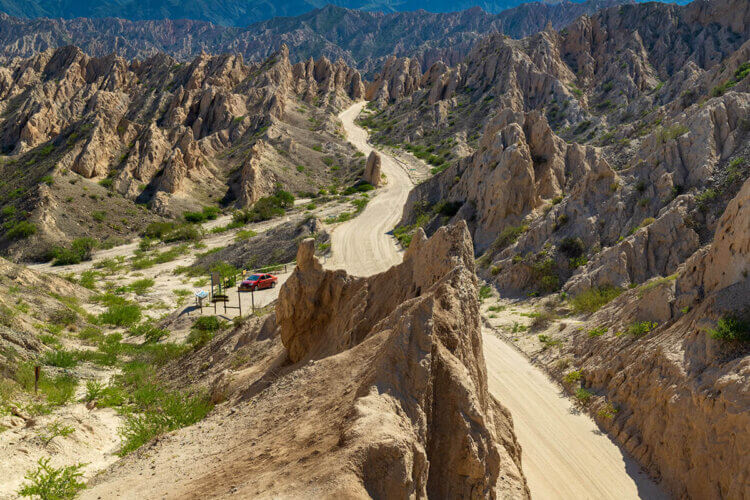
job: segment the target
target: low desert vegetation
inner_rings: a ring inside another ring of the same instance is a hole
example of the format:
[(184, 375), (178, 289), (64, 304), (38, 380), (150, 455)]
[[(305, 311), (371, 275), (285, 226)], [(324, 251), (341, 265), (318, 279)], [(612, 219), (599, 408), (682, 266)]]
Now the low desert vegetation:
[(583, 314), (590, 314), (596, 311), (620, 295), (623, 291), (620, 287), (604, 286), (602, 287), (594, 287), (578, 294), (571, 299), (571, 305), (576, 313)]
[(715, 328), (707, 330), (711, 338), (726, 341), (750, 342), (750, 321), (746, 321), (734, 316), (726, 316), (719, 319)]
[(39, 498), (43, 500), (66, 500), (74, 498), (79, 491), (85, 488), (85, 484), (81, 480), (83, 474), (80, 469), (86, 464), (79, 464), (57, 468), (50, 465), (50, 457), (39, 459), (37, 468), (28, 472), (25, 476), (25, 482), (17, 492), (19, 496), (24, 497)]

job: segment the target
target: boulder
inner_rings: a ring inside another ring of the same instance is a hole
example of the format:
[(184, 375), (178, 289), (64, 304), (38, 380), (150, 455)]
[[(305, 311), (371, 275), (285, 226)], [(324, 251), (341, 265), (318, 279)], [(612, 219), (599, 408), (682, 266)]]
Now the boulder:
[(375, 187), (379, 187), (381, 183), (381, 157), (377, 152), (373, 150), (368, 157), (366, 164), (364, 176), (364, 180)]

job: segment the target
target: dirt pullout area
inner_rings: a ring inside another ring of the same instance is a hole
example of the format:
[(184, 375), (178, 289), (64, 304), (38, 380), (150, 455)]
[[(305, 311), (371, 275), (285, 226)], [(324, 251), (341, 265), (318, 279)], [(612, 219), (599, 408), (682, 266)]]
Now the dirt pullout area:
[[(275, 311), (264, 320), (252, 319), (173, 368), (191, 379), (202, 370), (215, 400), (228, 400), (203, 422), (163, 437), (98, 477), (82, 498), (107, 498), (119, 496), (185, 498), (239, 496), (250, 497), (399, 498), (412, 496), (529, 498), (521, 468), (520, 452), (509, 413), (488, 392), (482, 348), (481, 324), (470, 237), (464, 223), (438, 231), (429, 241), (419, 231), (402, 264), (371, 278), (356, 278), (343, 271), (325, 271), (314, 256), (314, 239), (300, 244), (297, 268), (282, 289)], [(216, 365), (206, 370), (198, 360), (210, 356)]]

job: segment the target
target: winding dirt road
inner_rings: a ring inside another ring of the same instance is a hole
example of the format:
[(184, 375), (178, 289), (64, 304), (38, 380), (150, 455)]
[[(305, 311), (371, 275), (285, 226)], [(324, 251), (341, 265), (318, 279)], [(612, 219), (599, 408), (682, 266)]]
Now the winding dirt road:
[[(331, 236), (332, 256), (324, 266), (329, 269), (345, 269), (352, 275), (367, 276), (384, 271), (402, 261), (402, 253), (398, 248), (394, 238), (388, 234), (400, 220), (403, 208), (413, 184), (408, 174), (391, 156), (381, 153), (382, 165), (382, 172), (386, 175), (387, 183), (377, 191), (362, 213), (355, 218), (336, 227)], [(368, 136), (366, 131), (353, 122), (367, 102), (360, 102), (348, 108), (339, 115), (349, 141), (367, 156), (373, 149), (367, 140)]]
[[(546, 375), (513, 347), (488, 330), (482, 333), (490, 392), (512, 412), (517, 437), (523, 449), (522, 464), (533, 497), (543, 499), (646, 499), (665, 498), (662, 492), (612, 440), (600, 431), (594, 421), (587, 415), (577, 412), (573, 404)], [(383, 172), (388, 176), (388, 184), (378, 191), (361, 215), (335, 228), (332, 234), (333, 257), (325, 266), (332, 269), (344, 268), (352, 274), (365, 276), (381, 272), (400, 262), (402, 258), (394, 239), (388, 233), (400, 219), (405, 201), (413, 184), (406, 173), (392, 157), (381, 152)], [(367, 156), (373, 150), (367, 141), (367, 132), (353, 122), (366, 103), (357, 103), (339, 115), (350, 141)]]

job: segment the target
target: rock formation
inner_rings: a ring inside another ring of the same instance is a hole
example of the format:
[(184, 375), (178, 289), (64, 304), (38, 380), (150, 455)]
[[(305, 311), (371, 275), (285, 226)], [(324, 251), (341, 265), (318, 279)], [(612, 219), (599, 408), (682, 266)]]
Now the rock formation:
[(375, 187), (379, 187), (381, 183), (381, 159), (379, 154), (373, 150), (368, 157), (365, 168), (364, 180)]
[[(139, 465), (117, 467), (97, 478), (96, 484), (84, 492), (84, 498), (113, 495), (127, 487), (132, 494), (210, 494), (227, 488), (241, 496), (311, 496), (359, 498), (402, 497), (465, 498), (529, 498), (510, 415), (488, 392), (471, 239), (464, 223), (441, 229), (429, 241), (420, 231), (403, 263), (380, 275), (360, 279), (339, 271), (325, 271), (314, 256), (315, 241), (307, 238), (299, 245), (296, 270), (282, 287), (275, 313), (262, 320), (254, 318), (181, 361), (177, 376), (189, 378), (201, 370), (216, 400), (229, 400), (213, 412), (187, 442), (180, 431), (165, 436), (148, 451), (155, 475), (138, 476)], [(190, 478), (180, 472), (188, 463), (202, 463)], [(238, 354), (251, 352), (251, 361), (237, 359)], [(206, 375), (205, 357), (213, 359)], [(222, 442), (223, 453), (212, 452)]]
[[(748, 343), (711, 338), (709, 333), (723, 317), (749, 318), (750, 306), (750, 180), (747, 180), (721, 217), (712, 243), (696, 252), (680, 265), (672, 279), (658, 279), (646, 286), (625, 293), (588, 319), (583, 327), (563, 329), (560, 336), (571, 340), (558, 353), (545, 353), (543, 362), (553, 367), (555, 360), (569, 355), (574, 369), (581, 370), (584, 387), (596, 394), (595, 410), (609, 404), (619, 409), (613, 418), (598, 418), (602, 426), (672, 492), (679, 497), (744, 497), (750, 478), (743, 455), (750, 443), (750, 396), (746, 393), (750, 378)], [(633, 322), (657, 322), (658, 328), (643, 338), (614, 333), (625, 332)], [(594, 327), (606, 329), (604, 336), (592, 337), (580, 333)]]
[(493, 32), (502, 32), (515, 38), (526, 36), (541, 30), (550, 22), (557, 28), (563, 27), (581, 15), (620, 3), (619, 0), (591, 0), (582, 3), (521, 5), (493, 15), (478, 8), (457, 12), (437, 13), (422, 11), (383, 14), (349, 9), (331, 5), (280, 22), (276, 19), (251, 24), (246, 16), (242, 16), (241, 28), (229, 27), (222, 23), (210, 23), (179, 17), (179, 21), (164, 18), (163, 11), (155, 16), (141, 16), (135, 21), (126, 20), (127, 16), (107, 11), (107, 15), (126, 19), (102, 18), (86, 18), (80, 12), (77, 19), (60, 19), (60, 15), (46, 13), (47, 18), (23, 19), (34, 15), (26, 4), (20, 13), (5, 10), (16, 17), (0, 14), (0, 55), (8, 59), (15, 57), (29, 57), (35, 53), (66, 45), (72, 40), (88, 54), (99, 57), (114, 53), (128, 59), (145, 59), (157, 53), (166, 53), (182, 61), (190, 60), (204, 52), (215, 54), (238, 52), (247, 60), (264, 60), (283, 44), (289, 45), (295, 62), (326, 56), (330, 60), (342, 59), (367, 74), (377, 72), (389, 55), (418, 58), (424, 69), (439, 60), (451, 65), (459, 62), (482, 35)]
[[(361, 98), (365, 90), (359, 73), (340, 61), (332, 63), (325, 58), (292, 66), (286, 45), (262, 63), (246, 64), (239, 55), (210, 56), (202, 53), (187, 65), (161, 53), (132, 63), (116, 56), (91, 57), (72, 45), (39, 53), (25, 60), (15, 60), (2, 71), (0, 144), (11, 160), (2, 167), (8, 176), (23, 175), (12, 185), (0, 185), (0, 196), (15, 214), (29, 212), (29, 219), (40, 217), (39, 190), (55, 200), (47, 204), (47, 222), (32, 237), (39, 245), (20, 245), (10, 238), (0, 241), (7, 254), (39, 257), (50, 243), (90, 235), (100, 238), (102, 228), (70, 227), (61, 230), (63, 208), (76, 195), (83, 199), (73, 206), (83, 215), (104, 210), (95, 203), (99, 196), (84, 192), (104, 187), (109, 203), (147, 205), (158, 215), (171, 218), (222, 200), (222, 204), (246, 207), (281, 187), (293, 192), (311, 192), (330, 185), (334, 176), (345, 182), (354, 181), (355, 149), (343, 139), (335, 113), (352, 100)], [(322, 159), (328, 153), (337, 153), (340, 172), (332, 172)], [(120, 224), (115, 231), (120, 238), (133, 233)], [(6, 197), (12, 190), (21, 194)]]

